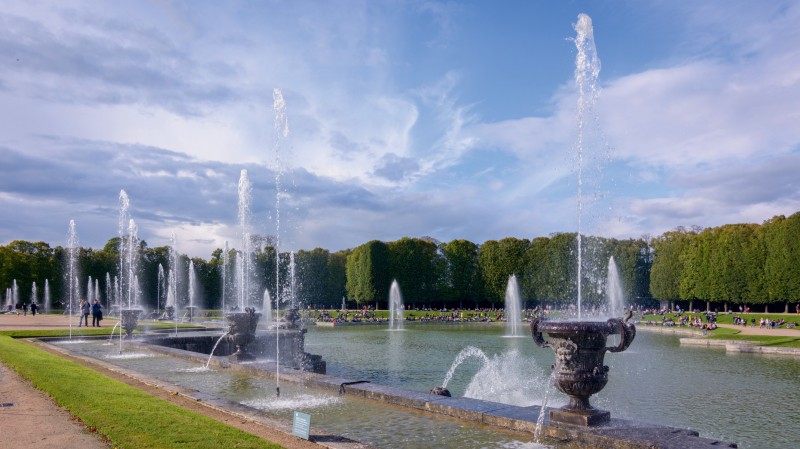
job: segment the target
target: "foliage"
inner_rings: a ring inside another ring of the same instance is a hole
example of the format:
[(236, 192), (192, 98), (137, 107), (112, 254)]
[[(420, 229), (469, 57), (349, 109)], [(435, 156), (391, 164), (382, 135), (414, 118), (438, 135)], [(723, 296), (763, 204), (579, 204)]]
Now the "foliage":
[[(397, 279), (407, 304), (432, 307), (502, 306), (509, 275), (516, 275), (527, 308), (543, 303), (559, 307), (577, 302), (577, 233), (557, 233), (532, 239), (505, 238), (477, 244), (460, 238), (444, 244), (429, 238), (403, 238), (392, 242), (370, 241), (354, 249), (332, 253), (322, 248), (298, 251), (295, 256), (297, 298), (302, 305), (339, 307), (343, 298), (361, 305), (386, 306), (391, 279)], [(788, 217), (777, 216), (760, 224), (732, 224), (703, 230), (678, 228), (653, 238), (620, 240), (582, 235), (582, 296), (585, 304), (596, 304), (606, 297), (606, 268), (609, 257), (614, 256), (620, 272), (625, 298), (643, 305), (653, 300), (690, 301), (787, 307), (800, 301), (800, 212)], [(37, 302), (43, 302), (44, 281), (48, 279), (54, 307), (64, 306), (69, 295), (66, 272), (69, 250), (61, 246), (52, 248), (46, 243), (15, 240), (0, 248), (0, 295), (16, 281), (20, 302), (30, 303), (33, 282), (37, 282)], [(168, 247), (149, 248), (143, 240), (136, 246), (140, 257), (138, 277), (144, 307), (153, 308), (166, 302), (166, 282), (157, 283), (159, 267), (176, 273), (178, 304), (188, 304), (187, 286), (189, 258), (179, 254), (174, 268)], [(235, 249), (217, 249), (208, 262), (201, 258), (192, 259), (200, 289), (200, 307), (220, 309), (222, 297), (233, 298), (236, 260), (243, 255)], [(76, 248), (79, 297), (85, 297), (88, 276), (98, 285), (102, 301), (107, 308), (119, 270), (120, 237), (111, 238), (102, 249)], [(259, 300), (264, 289), (269, 289), (273, 300), (280, 289), (284, 302), (288, 299), (290, 252), (278, 253), (270, 236), (254, 236), (252, 260), (256, 282), (250, 302)], [(229, 287), (224, 292), (223, 276)]]
[(357, 247), (346, 259), (346, 272), (347, 278), (346, 285), (347, 295), (350, 300), (355, 300), (357, 304), (364, 305), (372, 303), (381, 304), (385, 306), (388, 302), (388, 294), (391, 281), (389, 277), (389, 251), (386, 243), (374, 240)]

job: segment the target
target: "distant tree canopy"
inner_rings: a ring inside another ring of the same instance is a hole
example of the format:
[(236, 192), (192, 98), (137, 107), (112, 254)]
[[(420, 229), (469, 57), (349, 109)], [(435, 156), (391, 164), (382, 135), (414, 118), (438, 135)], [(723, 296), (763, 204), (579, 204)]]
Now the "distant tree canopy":
[[(266, 289), (273, 301), (280, 292), (282, 308), (291, 296), (301, 306), (338, 307), (344, 299), (351, 307), (367, 305), (387, 308), (390, 283), (398, 281), (406, 304), (421, 307), (502, 307), (508, 278), (515, 274), (523, 299), (529, 307), (543, 303), (557, 306), (574, 304), (577, 297), (577, 233), (558, 233), (530, 240), (511, 237), (479, 244), (461, 239), (440, 243), (428, 238), (402, 238), (394, 242), (370, 241), (350, 250), (331, 253), (324, 248), (277, 253), (273, 239), (267, 236), (253, 237), (254, 252), (247, 257), (234, 249), (216, 249), (209, 260), (172, 255), (169, 246), (149, 248), (144, 240), (137, 242), (138, 262), (137, 275), (144, 305), (151, 308), (166, 304), (168, 272), (175, 278), (178, 301), (187, 304), (190, 260), (200, 290), (195, 300), (200, 307), (216, 309), (236, 303), (236, 268), (247, 262), (253, 273), (252, 297), (248, 301), (260, 301)], [(734, 224), (705, 229), (676, 228), (657, 237), (622, 240), (582, 235), (581, 244), (582, 263), (581, 294), (585, 304), (597, 305), (606, 295), (606, 273), (610, 257), (615, 258), (627, 301), (647, 305), (651, 300), (701, 302), (752, 305), (784, 305), (800, 302), (800, 212), (788, 217), (777, 216), (760, 224)], [(67, 289), (69, 251), (61, 246), (52, 248), (46, 243), (15, 240), (0, 249), (0, 303), (10, 305), (12, 285), (16, 285), (18, 302), (43, 301), (45, 279), (56, 307), (63, 304)], [(103, 302), (114, 297), (120, 265), (120, 237), (111, 238), (102, 249), (77, 248), (77, 287), (86, 293), (90, 277)], [(36, 298), (32, 298), (34, 281), (37, 285)]]
[(731, 224), (713, 228), (688, 230), (681, 228), (668, 232), (653, 240), (653, 262), (650, 275), (651, 291), (654, 298), (667, 301), (710, 302), (721, 304), (756, 305), (774, 305), (788, 308), (788, 303), (800, 303), (800, 212), (789, 217), (777, 216), (760, 225), (750, 224)]

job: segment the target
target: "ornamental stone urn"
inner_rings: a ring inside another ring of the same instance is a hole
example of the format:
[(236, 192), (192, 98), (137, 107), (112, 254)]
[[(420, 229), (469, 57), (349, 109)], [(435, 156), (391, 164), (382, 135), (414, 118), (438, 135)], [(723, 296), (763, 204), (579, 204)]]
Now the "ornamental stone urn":
[(138, 324), (138, 318), (142, 311), (141, 309), (121, 309), (120, 312), (120, 325), (125, 331), (128, 338), (132, 338), (132, 334)]
[[(561, 408), (550, 412), (550, 421), (585, 426), (597, 426), (610, 420), (610, 412), (591, 407), (589, 400), (590, 396), (602, 390), (608, 381), (609, 367), (603, 364), (605, 352), (621, 352), (628, 348), (635, 337), (635, 326), (628, 322), (632, 314), (626, 314), (625, 319), (613, 318), (606, 321), (543, 321), (537, 316), (531, 323), (532, 336), (537, 346), (552, 348), (556, 357), (556, 362), (553, 366), (552, 382), (558, 390), (568, 395), (569, 403)], [(606, 346), (607, 335), (620, 334), (619, 343), (615, 346)], [(542, 336), (543, 332), (548, 334), (550, 341), (546, 341)]]
[(246, 308), (242, 311), (230, 312), (225, 315), (229, 328), (226, 340), (235, 346), (236, 351), (228, 357), (234, 361), (248, 361), (253, 360), (256, 358), (246, 350), (246, 346), (254, 340), (256, 328), (261, 315), (260, 313), (256, 313), (254, 308)]

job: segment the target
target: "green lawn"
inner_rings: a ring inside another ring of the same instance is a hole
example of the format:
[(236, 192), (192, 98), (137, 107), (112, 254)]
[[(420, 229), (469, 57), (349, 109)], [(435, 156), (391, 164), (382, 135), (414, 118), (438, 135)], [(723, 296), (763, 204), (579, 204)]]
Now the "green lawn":
[(187, 410), (87, 368), (6, 335), (0, 335), (0, 360), (31, 381), (34, 386), (53, 397), (55, 401), (102, 435), (108, 438), (116, 448), (142, 449), (151, 448), (181, 448), (204, 449), (235, 448), (278, 448), (282, 447), (197, 413)]

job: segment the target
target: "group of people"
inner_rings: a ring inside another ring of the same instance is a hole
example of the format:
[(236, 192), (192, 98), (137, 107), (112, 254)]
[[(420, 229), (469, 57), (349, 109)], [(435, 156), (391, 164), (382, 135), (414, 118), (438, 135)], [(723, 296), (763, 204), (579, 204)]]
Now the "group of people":
[(91, 312), (92, 318), (92, 327), (101, 327), (100, 323), (103, 319), (102, 308), (98, 300), (94, 300), (91, 305), (88, 300), (82, 299), (79, 306), (81, 315), (79, 317), (78, 328), (85, 324), (88, 328), (88, 317)]
[[(13, 307), (10, 303), (7, 307), (7, 310), (0, 312), (1, 313), (13, 314), (16, 313), (17, 315), (22, 314), (26, 317), (29, 307), (27, 303), (22, 304), (17, 304), (15, 309), (11, 308)], [(39, 307), (34, 301), (30, 306), (31, 313), (35, 316), (39, 308)]]

